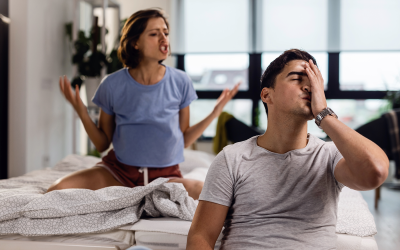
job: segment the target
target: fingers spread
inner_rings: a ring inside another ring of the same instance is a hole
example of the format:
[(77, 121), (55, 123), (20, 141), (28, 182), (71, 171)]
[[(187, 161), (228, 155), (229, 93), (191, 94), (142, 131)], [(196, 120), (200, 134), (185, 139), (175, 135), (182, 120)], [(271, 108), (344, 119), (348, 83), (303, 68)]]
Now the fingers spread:
[(59, 80), (59, 86), (61, 91), (64, 92), (63, 81), (62, 82), (62, 78), (60, 75)]
[(65, 83), (70, 85), (71, 84), (67, 77), (67, 76), (64, 75), (64, 81)]
[(308, 78), (309, 76), (310, 81), (314, 81), (316, 76), (315, 75), (313, 71), (312, 71), (310, 67), (306, 67), (306, 71)]
[(310, 58), (310, 63), (311, 67), (313, 70), (318, 79), (323, 80), (322, 75), (318, 67), (314, 64), (312, 60)]

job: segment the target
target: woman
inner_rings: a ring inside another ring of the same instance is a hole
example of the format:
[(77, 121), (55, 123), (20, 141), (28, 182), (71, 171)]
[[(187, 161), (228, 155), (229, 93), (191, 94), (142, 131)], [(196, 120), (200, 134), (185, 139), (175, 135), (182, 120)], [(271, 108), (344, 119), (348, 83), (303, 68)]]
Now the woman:
[(193, 126), (189, 127), (189, 104), (197, 98), (192, 82), (184, 72), (161, 64), (168, 56), (170, 47), (168, 35), (169, 25), (166, 19), (159, 10), (149, 9), (136, 12), (129, 18), (123, 28), (118, 55), (125, 68), (105, 77), (99, 87), (92, 101), (100, 107), (100, 113), (98, 127), (90, 118), (86, 108), (80, 99), (78, 86), (74, 95), (67, 77), (60, 77), (60, 87), (67, 100), (71, 103), (81, 120), (89, 137), (97, 149), (101, 152), (109, 148), (112, 141), (114, 148), (94, 167), (73, 173), (55, 182), (47, 191), (70, 188), (84, 188), (94, 190), (110, 186), (124, 186), (133, 187), (146, 184), (143, 169), (148, 169), (148, 180), (151, 181), (159, 177), (169, 178), (171, 182), (182, 183), (192, 198), (198, 199), (204, 182), (182, 178), (178, 164), (183, 162), (183, 149), (196, 141), (214, 118), (218, 117), (226, 103), (238, 92), (239, 83), (231, 90), (225, 89), (219, 98), (213, 112), (202, 121)]

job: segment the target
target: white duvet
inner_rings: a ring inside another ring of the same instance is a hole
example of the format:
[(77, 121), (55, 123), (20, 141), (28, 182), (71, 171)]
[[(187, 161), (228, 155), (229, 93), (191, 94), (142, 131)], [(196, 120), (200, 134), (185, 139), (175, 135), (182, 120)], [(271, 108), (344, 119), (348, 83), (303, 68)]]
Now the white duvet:
[(60, 235), (101, 232), (105, 232), (139, 220), (143, 213), (152, 217), (174, 217), (184, 220), (192, 220), (198, 202), (189, 197), (182, 184), (174, 183), (167, 183), (168, 179), (160, 177), (148, 185), (134, 188), (114, 186), (94, 191), (85, 189), (74, 189), (58, 190), (47, 193), (45, 192), (52, 182), (70, 172), (94, 165), (99, 160), (80, 156), (72, 155), (66, 158), (52, 170), (43, 170), (20, 177), (0, 181), (0, 235), (17, 234), (29, 236)]

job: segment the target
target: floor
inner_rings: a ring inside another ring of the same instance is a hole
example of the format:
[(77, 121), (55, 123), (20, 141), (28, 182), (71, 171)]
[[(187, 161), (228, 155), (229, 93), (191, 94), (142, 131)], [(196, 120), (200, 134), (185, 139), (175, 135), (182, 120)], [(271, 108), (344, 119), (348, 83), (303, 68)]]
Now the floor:
[(374, 217), (377, 228), (378, 233), (375, 237), (377, 243), (380, 250), (400, 250), (400, 190), (393, 190), (388, 188), (382, 187), (381, 190), (381, 198), (377, 210), (374, 209), (374, 200), (375, 192), (374, 190), (361, 192), (364, 198), (368, 204), (370, 210)]

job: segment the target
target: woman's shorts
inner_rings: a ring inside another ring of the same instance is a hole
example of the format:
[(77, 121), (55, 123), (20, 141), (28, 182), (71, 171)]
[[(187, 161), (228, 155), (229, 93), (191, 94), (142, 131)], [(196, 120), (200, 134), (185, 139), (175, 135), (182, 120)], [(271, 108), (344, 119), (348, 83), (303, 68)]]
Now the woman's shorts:
[[(127, 165), (118, 161), (115, 155), (114, 150), (110, 150), (108, 154), (101, 159), (103, 160), (95, 165), (98, 167), (102, 167), (108, 170), (114, 177), (118, 181), (127, 187), (144, 186), (144, 173), (139, 172), (140, 167)], [(149, 183), (154, 180), (160, 177), (169, 178), (171, 179), (176, 178), (183, 178), (183, 177), (179, 169), (179, 165), (176, 165), (168, 167), (160, 168), (156, 168), (148, 167), (148, 179)]]

